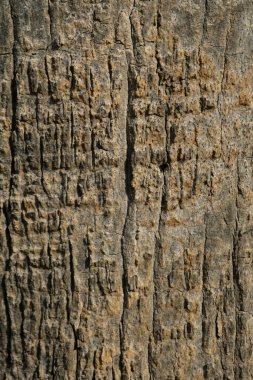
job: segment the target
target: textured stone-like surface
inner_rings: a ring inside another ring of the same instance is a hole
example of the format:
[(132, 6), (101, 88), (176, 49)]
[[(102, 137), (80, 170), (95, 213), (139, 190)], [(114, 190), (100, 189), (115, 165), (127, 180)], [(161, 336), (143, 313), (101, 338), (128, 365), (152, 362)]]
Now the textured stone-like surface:
[(253, 9), (252, 0), (123, 0), (119, 2), (112, 0), (0, 0), (0, 243), (1, 247), (0, 266), (1, 287), (0, 302), (0, 379), (115, 380), (148, 380), (253, 379), (253, 170), (252, 159), (253, 145), (252, 80)]

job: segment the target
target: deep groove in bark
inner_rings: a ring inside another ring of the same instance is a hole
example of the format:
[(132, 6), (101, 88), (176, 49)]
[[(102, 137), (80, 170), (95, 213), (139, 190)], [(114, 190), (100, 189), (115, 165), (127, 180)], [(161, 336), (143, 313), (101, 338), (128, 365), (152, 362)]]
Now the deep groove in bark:
[(5, 275), (2, 280), (3, 299), (4, 301), (6, 316), (7, 326), (6, 331), (7, 339), (6, 356), (6, 360), (7, 368), (12, 369), (12, 324), (10, 312), (10, 308), (8, 298), (6, 284), (6, 275)]

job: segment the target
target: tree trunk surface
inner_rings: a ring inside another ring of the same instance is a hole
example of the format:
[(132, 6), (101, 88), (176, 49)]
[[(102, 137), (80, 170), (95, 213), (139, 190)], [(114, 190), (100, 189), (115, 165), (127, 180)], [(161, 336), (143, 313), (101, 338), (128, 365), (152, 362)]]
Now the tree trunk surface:
[(253, 380), (253, 63), (253, 6), (251, 0), (0, 0), (0, 142), (0, 380), (203, 380)]

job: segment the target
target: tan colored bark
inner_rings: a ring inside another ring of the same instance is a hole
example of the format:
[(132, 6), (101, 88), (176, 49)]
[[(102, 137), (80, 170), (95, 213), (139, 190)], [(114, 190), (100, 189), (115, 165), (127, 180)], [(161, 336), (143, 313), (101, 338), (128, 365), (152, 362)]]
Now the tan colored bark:
[(152, 0), (148, 1), (80, 0), (0, 0), (0, 251), (0, 379), (115, 380), (152, 380), (253, 379), (253, 264), (252, 259), (253, 237), (253, 165), (252, 74), (253, 8), (251, 0)]

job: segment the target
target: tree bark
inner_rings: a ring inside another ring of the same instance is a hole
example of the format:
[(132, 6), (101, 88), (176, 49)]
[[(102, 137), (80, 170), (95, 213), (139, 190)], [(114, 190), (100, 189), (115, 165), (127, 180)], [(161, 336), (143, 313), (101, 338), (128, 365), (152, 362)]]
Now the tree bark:
[(253, 379), (253, 115), (252, 111), (253, 61), (253, 0), (96, 0), (1, 0), (0, 5), (0, 272), (0, 379), (111, 380), (212, 380)]

